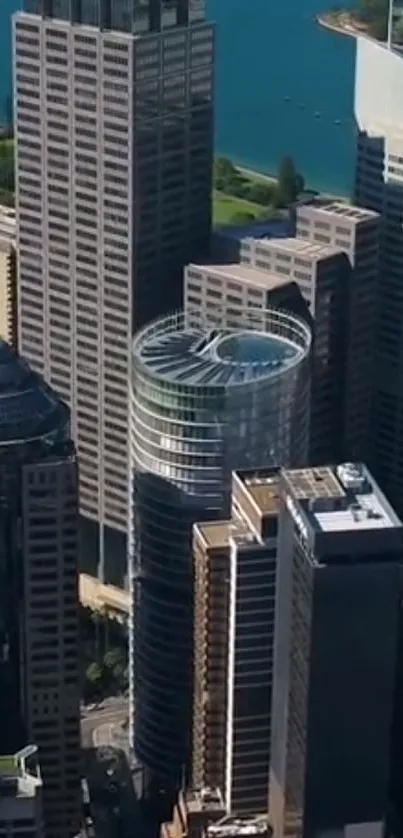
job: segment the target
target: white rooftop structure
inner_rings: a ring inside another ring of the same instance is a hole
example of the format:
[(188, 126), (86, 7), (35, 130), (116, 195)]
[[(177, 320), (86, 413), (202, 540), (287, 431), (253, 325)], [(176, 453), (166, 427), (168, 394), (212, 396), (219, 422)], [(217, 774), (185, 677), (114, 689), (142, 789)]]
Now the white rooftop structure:
[(267, 814), (262, 815), (257, 815), (253, 817), (246, 817), (242, 818), (229, 815), (217, 822), (208, 826), (206, 832), (207, 838), (238, 838), (239, 835), (243, 838), (249, 838), (249, 836), (260, 836), (260, 838), (269, 838), (271, 831), (268, 820)]
[(365, 466), (361, 463), (345, 463), (334, 467), (330, 466), (286, 471), (285, 476), (287, 485), (291, 491), (290, 495), (286, 495), (286, 506), (301, 530), (307, 531), (310, 526), (315, 532), (348, 532), (393, 529), (403, 526), (399, 519)]
[(43, 838), (42, 807), (42, 782), (37, 761), (37, 747), (31, 745), (12, 755), (0, 755), (0, 835), (6, 834), (10, 838), (20, 835), (19, 821), (25, 821), (27, 832), (37, 838)]

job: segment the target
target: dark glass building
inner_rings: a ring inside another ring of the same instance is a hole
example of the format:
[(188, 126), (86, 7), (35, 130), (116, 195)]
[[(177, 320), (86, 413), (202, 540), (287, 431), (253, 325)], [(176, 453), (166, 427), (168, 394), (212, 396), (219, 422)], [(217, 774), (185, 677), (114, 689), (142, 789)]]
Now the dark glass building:
[(270, 810), (275, 836), (315, 838), (326, 833), (337, 836), (366, 835), (381, 838), (388, 811), (388, 789), (391, 765), (391, 746), (402, 586), (403, 527), (364, 465), (344, 464), (336, 468), (328, 467), (282, 472), (280, 491), (282, 498), (279, 529), (276, 625), (270, 783)]
[(28, 742), (38, 745), (44, 788), (43, 795), (46, 838), (68, 838), (79, 828), (80, 760), (78, 650), (77, 564), (78, 546), (77, 477), (74, 447), (70, 437), (69, 410), (53, 392), (8, 345), (0, 340), (0, 755), (14, 753)]

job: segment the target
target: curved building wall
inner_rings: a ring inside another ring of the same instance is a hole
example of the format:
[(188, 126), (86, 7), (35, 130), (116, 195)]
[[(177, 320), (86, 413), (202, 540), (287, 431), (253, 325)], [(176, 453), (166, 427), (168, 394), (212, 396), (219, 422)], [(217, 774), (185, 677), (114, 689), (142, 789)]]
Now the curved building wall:
[[(255, 331), (251, 339), (242, 329), (229, 331), (236, 349), (234, 362), (227, 362), (225, 346), (218, 333), (204, 334), (202, 326), (191, 348), (176, 344), (183, 333), (188, 340), (183, 314), (174, 315), (147, 326), (134, 341), (132, 412), (132, 452), (134, 472), (134, 520), (132, 573), (133, 617), (131, 636), (131, 708), (136, 710), (131, 716), (131, 729), (135, 752), (148, 771), (148, 777), (160, 784), (178, 783), (187, 755), (191, 697), (192, 607), (191, 531), (193, 523), (229, 513), (231, 470), (263, 464), (301, 464), (305, 459), (308, 444), (309, 360), (310, 334), (305, 324), (281, 312), (245, 313), (245, 327)], [(265, 364), (254, 357), (253, 363), (237, 362), (243, 351), (240, 338), (275, 353), (285, 351), (287, 357), (284, 363)], [(268, 337), (261, 343), (259, 332)]]

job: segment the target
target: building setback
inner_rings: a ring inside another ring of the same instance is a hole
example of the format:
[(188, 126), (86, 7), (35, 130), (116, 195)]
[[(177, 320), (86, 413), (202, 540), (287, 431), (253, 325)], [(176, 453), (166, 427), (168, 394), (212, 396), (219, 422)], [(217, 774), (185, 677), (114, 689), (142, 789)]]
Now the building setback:
[(207, 251), (210, 233), (213, 112), (214, 30), (206, 21), (202, 0), (183, 0), (175, 5), (153, 0), (144, 3), (76, 2), (49, 0), (25, 0), (25, 11), (14, 16), (15, 131), (17, 154), (17, 204), (19, 279), (18, 316), (21, 351), (35, 370), (41, 373), (71, 407), (72, 429), (80, 457), (80, 510), (85, 521), (86, 555), (93, 557), (101, 575), (121, 584), (126, 573), (126, 542), (129, 508), (129, 398), (132, 336), (139, 326), (181, 303), (183, 265)]
[(232, 479), (232, 515), (230, 520), (196, 524), (194, 528), (193, 545), (195, 587), (194, 600), (194, 685), (192, 781), (196, 788), (216, 786), (222, 790), (226, 811), (234, 814), (251, 815), (267, 810), (271, 738), (271, 701), (273, 668), (278, 502), (278, 469), (260, 469), (234, 472)]
[(281, 471), (280, 479), (280, 505), (276, 594), (275, 648), (270, 781), (270, 818), (276, 838), (332, 834), (339, 836), (360, 835), (383, 836), (388, 806), (396, 675), (399, 652), (399, 625), (401, 617), (403, 526), (364, 465), (348, 463), (338, 466)]
[(79, 721), (78, 620), (77, 568), (78, 562), (78, 491), (75, 452), (70, 437), (68, 409), (44, 383), (5, 343), (0, 342), (0, 575), (0, 754), (14, 753), (29, 741), (37, 745), (43, 785), (43, 811), (46, 838), (68, 838), (77, 833), (81, 818), (80, 779), (81, 758)]

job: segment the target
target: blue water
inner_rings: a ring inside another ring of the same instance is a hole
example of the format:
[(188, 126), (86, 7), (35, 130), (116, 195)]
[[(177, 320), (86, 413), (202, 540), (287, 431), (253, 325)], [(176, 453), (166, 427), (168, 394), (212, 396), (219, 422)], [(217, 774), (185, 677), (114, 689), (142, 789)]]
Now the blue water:
[(11, 44), (11, 14), (22, 7), (22, 0), (0, 0), (0, 124), (8, 121), (10, 112), (10, 106), (12, 86), (12, 67)]
[[(291, 153), (309, 186), (343, 194), (349, 191), (352, 180), (354, 151), (353, 96), (354, 66), (354, 40), (324, 32), (315, 23), (316, 14), (333, 5), (335, 0), (207, 0), (209, 16), (218, 23), (217, 50), (217, 152), (247, 166), (271, 173), (275, 171), (282, 156)], [(21, 0), (0, 0), (0, 123), (7, 118), (7, 102), (11, 89), (11, 13), (21, 5)]]
[(348, 193), (352, 182), (354, 153), (353, 94), (355, 47), (354, 40), (327, 32), (315, 24), (315, 15), (335, 5), (334, 0), (208, 0), (210, 17), (218, 22), (217, 53), (217, 151), (247, 166), (271, 173), (275, 171), (282, 156), (291, 153), (309, 186), (343, 194)]

